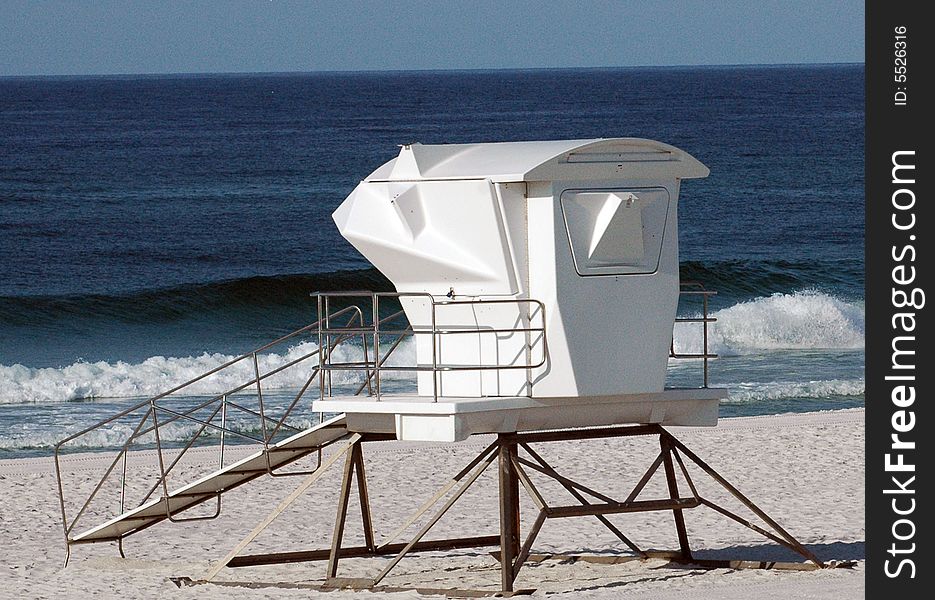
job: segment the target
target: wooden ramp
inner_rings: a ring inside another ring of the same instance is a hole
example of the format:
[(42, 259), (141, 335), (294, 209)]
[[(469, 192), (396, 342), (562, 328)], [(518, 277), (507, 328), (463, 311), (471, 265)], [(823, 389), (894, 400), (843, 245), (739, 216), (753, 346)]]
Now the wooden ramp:
[(169, 493), (168, 497), (153, 499), (106, 522), (69, 538), (67, 543), (74, 544), (115, 541), (142, 530), (216, 497), (223, 492), (240, 486), (321, 449), (347, 435), (346, 419), (343, 414), (303, 431), (269, 447), (268, 451), (261, 450), (243, 459)]

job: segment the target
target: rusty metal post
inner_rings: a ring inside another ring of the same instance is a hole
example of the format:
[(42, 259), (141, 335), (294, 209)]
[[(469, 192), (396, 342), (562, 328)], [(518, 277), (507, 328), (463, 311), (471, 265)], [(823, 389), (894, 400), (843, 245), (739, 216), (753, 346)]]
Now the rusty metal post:
[(517, 443), (511, 436), (500, 434), (499, 439), (499, 458), (498, 462), (499, 480), (501, 554), (501, 583), (503, 592), (512, 592), (515, 578), (514, 560), (519, 551), (520, 537), (519, 522), (519, 480), (513, 463), (517, 458)]
[[(669, 495), (672, 500), (676, 500), (680, 497), (674, 467), (672, 456), (672, 447), (669, 437), (663, 433), (660, 436), (660, 444)], [(684, 560), (692, 560), (691, 552), (683, 512), (681, 508), (673, 508), (673, 515), (676, 527), (681, 554)]]

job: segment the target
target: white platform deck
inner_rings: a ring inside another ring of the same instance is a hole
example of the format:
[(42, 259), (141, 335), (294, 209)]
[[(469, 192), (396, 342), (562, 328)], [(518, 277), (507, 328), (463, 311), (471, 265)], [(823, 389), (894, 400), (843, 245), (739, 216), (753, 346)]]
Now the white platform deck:
[(425, 396), (384, 395), (378, 400), (372, 397), (338, 396), (313, 402), (312, 410), (328, 413), (345, 413), (348, 431), (395, 434), (399, 440), (425, 441), (461, 441), (474, 434), (511, 432), (574, 427), (601, 426), (637, 423), (657, 423), (663, 425), (713, 426), (717, 424), (718, 402), (727, 397), (727, 390), (716, 388), (679, 388), (655, 393), (569, 398), (491, 397), (443, 397), (437, 401)]

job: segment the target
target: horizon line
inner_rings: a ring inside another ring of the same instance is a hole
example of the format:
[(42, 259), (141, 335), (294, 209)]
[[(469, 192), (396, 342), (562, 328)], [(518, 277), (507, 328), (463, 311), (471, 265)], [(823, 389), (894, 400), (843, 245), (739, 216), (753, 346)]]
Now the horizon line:
[(333, 69), (278, 71), (187, 71), (145, 72), (136, 73), (120, 72), (57, 74), (0, 74), (0, 79), (26, 79), (134, 77), (210, 76), (251, 75), (261, 76), (268, 75), (365, 74), (445, 73), (520, 72), (544, 71), (617, 70), (711, 68), (749, 68), (782, 67), (865, 66), (865, 61), (846, 61), (841, 62), (773, 63), (680, 64), (666, 65), (583, 66), (541, 67), (503, 67), (396, 69)]

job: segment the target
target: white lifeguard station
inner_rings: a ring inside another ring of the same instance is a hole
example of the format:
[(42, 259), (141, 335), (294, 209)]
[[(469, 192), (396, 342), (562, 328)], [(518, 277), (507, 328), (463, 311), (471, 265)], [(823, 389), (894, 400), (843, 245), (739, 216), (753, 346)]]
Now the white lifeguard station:
[[(641, 139), (586, 140), (402, 146), (400, 154), (364, 179), (333, 215), (341, 234), (394, 283), (398, 294), (372, 295), (367, 312), (389, 296), (399, 297), (417, 347), (418, 395), (386, 396), (380, 392), (366, 398), (331, 397), (313, 405), (316, 411), (346, 413), (351, 430), (392, 433), (402, 440), (460, 441), (473, 434), (632, 423), (656, 423), (666, 425), (716, 425), (718, 402), (727, 392), (719, 389), (665, 390), (665, 379), (680, 292), (678, 249), (678, 199), (681, 180), (708, 176), (708, 169), (687, 153), (663, 143)], [(371, 336), (375, 379), (379, 382), (382, 363), (379, 316)], [(332, 364), (322, 358), (322, 370), (360, 367)], [(322, 336), (344, 335), (348, 331), (328, 327)]]
[[(810, 560), (791, 568), (820, 568), (826, 565), (663, 427), (669, 425), (717, 425), (718, 403), (727, 390), (708, 388), (707, 301), (712, 293), (696, 283), (679, 281), (678, 206), (681, 180), (708, 176), (708, 168), (682, 150), (652, 140), (625, 138), (446, 145), (410, 144), (359, 184), (333, 215), (341, 234), (393, 283), (395, 292), (316, 292), (317, 321), (67, 438), (55, 447), (66, 546), (115, 541), (122, 552), (122, 540), (163, 521), (208, 520), (220, 515), (222, 493), (263, 476), (304, 475), (303, 482), (200, 580), (180, 579), (178, 584), (212, 583), (225, 567), (322, 560), (329, 564), (321, 584), (293, 584), (289, 587), (378, 589), (382, 580), (409, 553), (490, 546), (499, 547), (500, 586), (472, 594), (509, 594), (544, 522), (553, 518), (594, 517), (632, 551), (620, 561), (657, 557), (712, 568), (777, 568), (780, 564), (693, 558), (683, 512), (704, 505)], [(493, 435), (491, 443), (390, 535), (377, 542), (364, 469), (364, 443), (382, 440), (458, 442), (475, 435)], [(532, 446), (549, 442), (635, 436), (658, 436), (659, 452), (627, 496), (615, 498), (559, 474)], [(345, 465), (330, 549), (242, 555), (244, 548), (343, 456)], [(131, 433), (89, 498), (73, 513), (66, 505), (61, 451), (84, 436), (121, 424)], [(425, 541), (425, 535), (494, 462), (499, 486), (499, 533)], [(643, 551), (609, 517), (618, 513), (671, 511), (678, 536), (678, 552)], [(206, 475), (177, 488), (168, 482), (196, 440), (203, 451), (214, 434), (220, 459)], [(135, 443), (155, 450), (159, 465), (145, 495), (130, 502), (126, 480), (142, 471), (126, 466)], [(706, 474), (749, 510), (762, 526), (700, 495), (688, 467)], [(702, 386), (689, 388), (666, 388), (667, 363), (672, 357), (703, 360)], [(263, 383), (297, 368), (304, 383), (288, 403), (274, 409)], [(392, 556), (373, 578), (338, 578), (341, 559)], [(344, 547), (344, 527), (356, 476), (365, 545)], [(701, 327), (705, 347), (695, 355), (675, 352), (672, 327), (681, 322)], [(264, 370), (258, 357), (278, 345), (314, 340), (316, 349)], [(119, 483), (118, 505), (100, 525), (82, 529), (109, 479)], [(216, 374), (246, 367), (251, 379), (206, 398), (188, 390), (204, 388)], [(521, 537), (519, 492), (522, 487), (538, 510), (525, 538)], [(547, 498), (534, 479), (556, 481), (576, 502), (565, 506)], [(167, 449), (159, 431), (182, 424), (192, 427), (191, 440)], [(235, 460), (224, 457), (233, 436), (257, 445), (253, 453)], [(702, 306), (697, 316), (676, 317), (680, 297), (690, 293)], [(646, 485), (662, 471), (666, 493), (660, 497)], [(312, 428), (291, 419), (304, 413), (323, 415)], [(214, 513), (191, 515), (192, 507), (215, 502)], [(387, 373), (413, 372), (408, 384), (386, 378)], [(292, 464), (307, 456), (318, 456), (311, 469)], [(395, 541), (421, 521), (425, 523), (404, 542)], [(404, 344), (414, 344), (415, 352), (399, 353)], [(314, 400), (301, 404), (317, 388)]]

